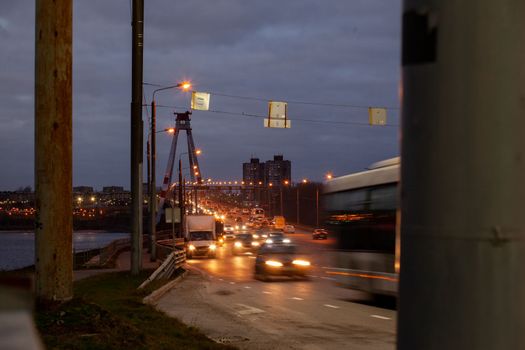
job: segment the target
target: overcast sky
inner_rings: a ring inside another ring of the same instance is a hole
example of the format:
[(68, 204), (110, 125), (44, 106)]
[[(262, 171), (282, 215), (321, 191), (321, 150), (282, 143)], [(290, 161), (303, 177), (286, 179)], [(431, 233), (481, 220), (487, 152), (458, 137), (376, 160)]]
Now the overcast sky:
[[(257, 1), (235, 0), (145, 0), (144, 82), (169, 85), (188, 78), (193, 82), (195, 90), (211, 92), (211, 110), (266, 115), (268, 107), (265, 101), (232, 98), (214, 95), (218, 93), (284, 101), (298, 101), (359, 106), (388, 106), (388, 124), (399, 125), (400, 31), (401, 4), (399, 0), (317, 0)], [(399, 155), (399, 127), (373, 127), (359, 124), (368, 122), (367, 109), (290, 103), (287, 107), (292, 129), (267, 129), (260, 118), (196, 111), (192, 120), (194, 140), (203, 153), (199, 160), (204, 177), (218, 179), (241, 179), (242, 163), (255, 156), (265, 161), (280, 153), (292, 162), (292, 178), (320, 180), (327, 171), (340, 175), (361, 170), (373, 162)], [(131, 13), (129, 0), (75, 0), (74, 5), (73, 107), (74, 184), (91, 186), (122, 185), (129, 189), (131, 70)], [(0, 104), (0, 190), (13, 190), (20, 186), (33, 185), (34, 109), (34, 0), (0, 1)], [(183, 111), (189, 106), (190, 94), (172, 90), (157, 94), (157, 104), (182, 107), (176, 111)], [(165, 170), (170, 144), (169, 135), (160, 133), (158, 137), (158, 182)], [(174, 108), (158, 108), (158, 129), (172, 125)], [(151, 102), (152, 88), (145, 86), (145, 100)], [(325, 121), (319, 124), (300, 119)], [(187, 145), (183, 136), (178, 145)], [(144, 110), (144, 121), (150, 115)]]

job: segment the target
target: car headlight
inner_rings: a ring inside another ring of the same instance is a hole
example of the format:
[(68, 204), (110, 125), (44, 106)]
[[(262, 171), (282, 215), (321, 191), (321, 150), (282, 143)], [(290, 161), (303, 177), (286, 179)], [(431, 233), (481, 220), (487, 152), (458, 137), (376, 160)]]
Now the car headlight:
[(242, 247), (242, 243), (237, 241), (237, 242), (234, 243), (234, 246), (238, 248)]
[(244, 231), (246, 229), (246, 225), (243, 225), (242, 228)]
[(190, 244), (188, 247), (189, 250), (192, 251), (196, 249), (194, 245)]
[(224, 239), (223, 238), (219, 238), (219, 242), (222, 243), (224, 242)]
[(258, 239), (259, 237), (259, 235), (257, 234), (253, 234), (253, 238)]
[(267, 234), (262, 234), (262, 238), (267, 238)]
[(284, 265), (281, 262), (273, 260), (268, 260), (264, 262), (266, 263), (264, 264), (274, 267), (281, 267)]
[(295, 260), (293, 260), (292, 263), (293, 265), (306, 266), (310, 266), (311, 264), (310, 262), (305, 260), (299, 259)]
[(209, 247), (210, 250), (215, 250), (217, 248), (215, 244), (211, 244)]
[(237, 226), (236, 224), (235, 229), (237, 229), (238, 231), (239, 227), (238, 224)]
[(253, 241), (251, 243), (252, 246), (259, 246), (260, 245), (259, 242)]
[(291, 243), (291, 240), (289, 239), (283, 239), (283, 243)]
[(273, 240), (271, 239), (267, 239), (266, 242), (268, 244), (272, 244), (273, 242)]

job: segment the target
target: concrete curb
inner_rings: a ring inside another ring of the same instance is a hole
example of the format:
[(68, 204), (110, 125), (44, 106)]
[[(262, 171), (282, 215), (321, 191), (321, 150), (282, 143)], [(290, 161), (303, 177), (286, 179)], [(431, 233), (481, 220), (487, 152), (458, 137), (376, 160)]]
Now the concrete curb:
[(145, 304), (153, 305), (154, 304), (163, 296), (168, 292), (178, 283), (185, 277), (188, 272), (187, 268), (183, 273), (173, 280), (164, 285), (158, 289), (154, 291), (147, 296), (143, 298), (142, 302)]

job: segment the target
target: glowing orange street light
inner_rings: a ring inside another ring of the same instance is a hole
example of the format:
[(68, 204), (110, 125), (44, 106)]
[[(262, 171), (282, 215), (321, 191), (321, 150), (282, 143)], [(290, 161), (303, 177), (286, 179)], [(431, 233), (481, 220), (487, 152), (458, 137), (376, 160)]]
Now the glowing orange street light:
[(187, 91), (192, 87), (191, 82), (187, 81), (185, 81), (183, 82), (179, 84), (178, 84), (180, 88), (184, 91)]
[(273, 183), (269, 183), (269, 186), (272, 187), (273, 185)]
[(306, 178), (302, 180), (302, 183), (306, 184), (307, 182), (308, 184), (308, 180)]
[(200, 155), (202, 152), (202, 150), (200, 149), (196, 149), (195, 153), (198, 155)]
[(288, 179), (287, 181), (286, 179), (284, 182), (285, 185), (288, 185), (289, 183)]
[(175, 132), (175, 128), (168, 128), (163, 131), (165, 131), (169, 133), (174, 133)]
[(326, 179), (329, 180), (331, 180), (333, 178), (333, 174), (331, 173), (327, 173), (326, 175)]

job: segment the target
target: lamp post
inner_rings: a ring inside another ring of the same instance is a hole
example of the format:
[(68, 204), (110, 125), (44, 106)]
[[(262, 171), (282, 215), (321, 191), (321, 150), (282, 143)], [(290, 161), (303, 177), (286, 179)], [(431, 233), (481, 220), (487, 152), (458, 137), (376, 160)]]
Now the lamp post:
[[(150, 146), (151, 130), (147, 137), (147, 180), (149, 191), (149, 196), (148, 207), (150, 215), (150, 221), (152, 218), (151, 213), (156, 213), (156, 185), (153, 186), (154, 189), (152, 197), (151, 176), (151, 165), (150, 163), (152, 158), (151, 155), (151, 144)], [(155, 262), (156, 258), (156, 232), (153, 230), (152, 232), (152, 227), (154, 227), (156, 223), (153, 220), (153, 225), (150, 225), (150, 260)], [(162, 130), (156, 131), (155, 130), (155, 134), (163, 132), (174, 133), (176, 128), (166, 128)]]
[[(150, 193), (150, 207), (154, 210), (150, 210), (150, 233), (152, 242), (156, 242), (156, 136), (156, 109), (155, 94), (160, 91), (176, 88), (181, 88), (186, 92), (192, 85), (188, 82), (182, 82), (174, 85), (159, 88), (153, 91), (151, 106), (151, 114), (150, 135), (151, 133), (150, 157), (149, 162), (151, 166), (149, 187)], [(152, 244), (151, 260), (156, 260), (156, 251), (155, 244)]]

